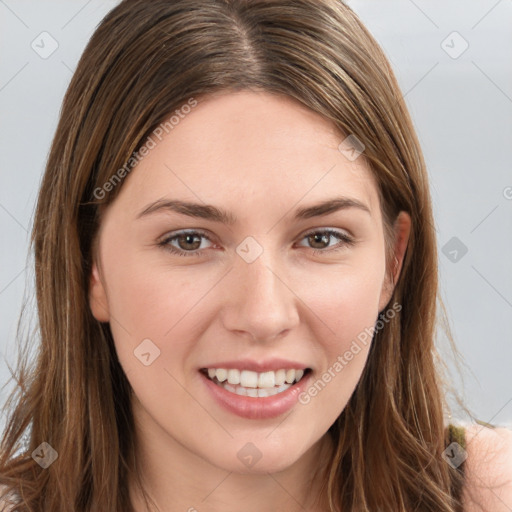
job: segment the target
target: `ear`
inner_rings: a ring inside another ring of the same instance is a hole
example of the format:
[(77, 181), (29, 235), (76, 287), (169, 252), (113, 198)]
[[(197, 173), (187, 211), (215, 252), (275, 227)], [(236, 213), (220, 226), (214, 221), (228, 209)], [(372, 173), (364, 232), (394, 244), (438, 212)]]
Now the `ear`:
[(108, 303), (105, 287), (101, 277), (98, 264), (94, 260), (92, 267), (90, 278), (89, 291), (89, 303), (93, 316), (100, 322), (109, 322), (110, 318)]
[(394, 232), (394, 248), (392, 260), (391, 271), (386, 270), (386, 274), (379, 303), (379, 313), (385, 308), (391, 298), (400, 274), (408, 243), (412, 223), (409, 214), (402, 210), (395, 221), (393, 230)]

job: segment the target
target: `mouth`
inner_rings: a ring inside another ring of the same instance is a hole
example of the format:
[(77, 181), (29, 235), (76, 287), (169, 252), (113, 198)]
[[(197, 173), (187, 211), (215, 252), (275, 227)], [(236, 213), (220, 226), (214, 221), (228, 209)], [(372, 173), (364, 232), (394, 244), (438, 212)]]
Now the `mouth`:
[(258, 398), (263, 398), (273, 396), (282, 393), (303, 380), (312, 370), (311, 368), (299, 369), (280, 369), (276, 371), (258, 372), (247, 370), (230, 369), (220, 368), (203, 368), (199, 370), (206, 378), (227, 391), (237, 395)]

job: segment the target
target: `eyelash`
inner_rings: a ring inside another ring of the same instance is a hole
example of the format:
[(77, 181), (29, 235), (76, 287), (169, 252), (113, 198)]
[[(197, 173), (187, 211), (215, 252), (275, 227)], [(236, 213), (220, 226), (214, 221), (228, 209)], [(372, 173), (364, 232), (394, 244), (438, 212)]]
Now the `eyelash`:
[[(329, 228), (324, 229), (311, 231), (303, 235), (302, 240), (310, 236), (319, 234), (338, 237), (343, 243), (343, 245), (332, 249), (311, 249), (315, 255), (325, 255), (325, 253), (332, 253), (343, 249), (347, 246), (353, 246), (356, 240), (342, 232)], [(182, 231), (170, 237), (167, 237), (158, 243), (158, 246), (162, 247), (174, 254), (185, 257), (192, 256), (201, 256), (201, 250), (197, 249), (193, 251), (185, 251), (178, 249), (170, 244), (170, 242), (180, 237), (190, 235), (198, 235), (205, 238), (211, 242), (211, 240), (205, 232), (196, 230), (190, 231)]]

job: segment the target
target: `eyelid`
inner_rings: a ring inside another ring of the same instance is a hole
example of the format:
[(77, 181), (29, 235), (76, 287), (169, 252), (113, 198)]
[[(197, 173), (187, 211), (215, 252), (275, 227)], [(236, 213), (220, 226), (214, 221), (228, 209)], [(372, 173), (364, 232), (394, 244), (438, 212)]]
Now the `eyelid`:
[(301, 235), (300, 234), (301, 239), (307, 236), (318, 233), (328, 233), (334, 235), (340, 236), (344, 236), (348, 238), (355, 239), (355, 237), (347, 230), (331, 227), (316, 227), (310, 229), (306, 231)]

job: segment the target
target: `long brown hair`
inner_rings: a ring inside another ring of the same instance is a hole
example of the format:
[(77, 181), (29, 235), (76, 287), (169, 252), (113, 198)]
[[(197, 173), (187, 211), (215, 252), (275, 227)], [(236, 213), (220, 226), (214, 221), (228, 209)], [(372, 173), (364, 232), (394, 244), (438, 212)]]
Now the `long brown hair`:
[[(16, 491), (22, 499), (17, 510), (65, 512), (129, 512), (128, 477), (136, 473), (133, 419), (130, 404), (131, 388), (117, 359), (109, 326), (95, 320), (89, 308), (88, 291), (92, 252), (102, 209), (111, 204), (136, 161), (135, 155), (155, 129), (180, 107), (216, 91), (259, 90), (291, 97), (333, 122), (342, 133), (355, 135), (365, 146), (364, 156), (377, 180), (385, 224), (388, 268), (392, 267), (393, 222), (401, 210), (410, 213), (412, 229), (402, 270), (390, 302), (402, 305), (401, 310), (375, 333), (366, 367), (350, 401), (330, 430), (335, 448), (324, 476), (324, 495), (331, 511), (455, 512), (459, 510), (462, 475), (441, 458), (446, 445), (445, 414), (448, 410), (435, 344), (438, 291), (436, 239), (426, 167), (415, 131), (395, 76), (381, 48), (349, 7), (337, 0), (124, 0), (103, 19), (84, 51), (65, 96), (38, 199), (32, 236), (35, 261), (37, 306), (40, 343), (36, 361), (19, 363), (14, 404), (2, 442), (0, 481)], [(58, 460), (43, 471), (30, 455), (44, 441), (58, 453)], [(29, 440), (19, 454), (15, 454), (24, 435)]]

